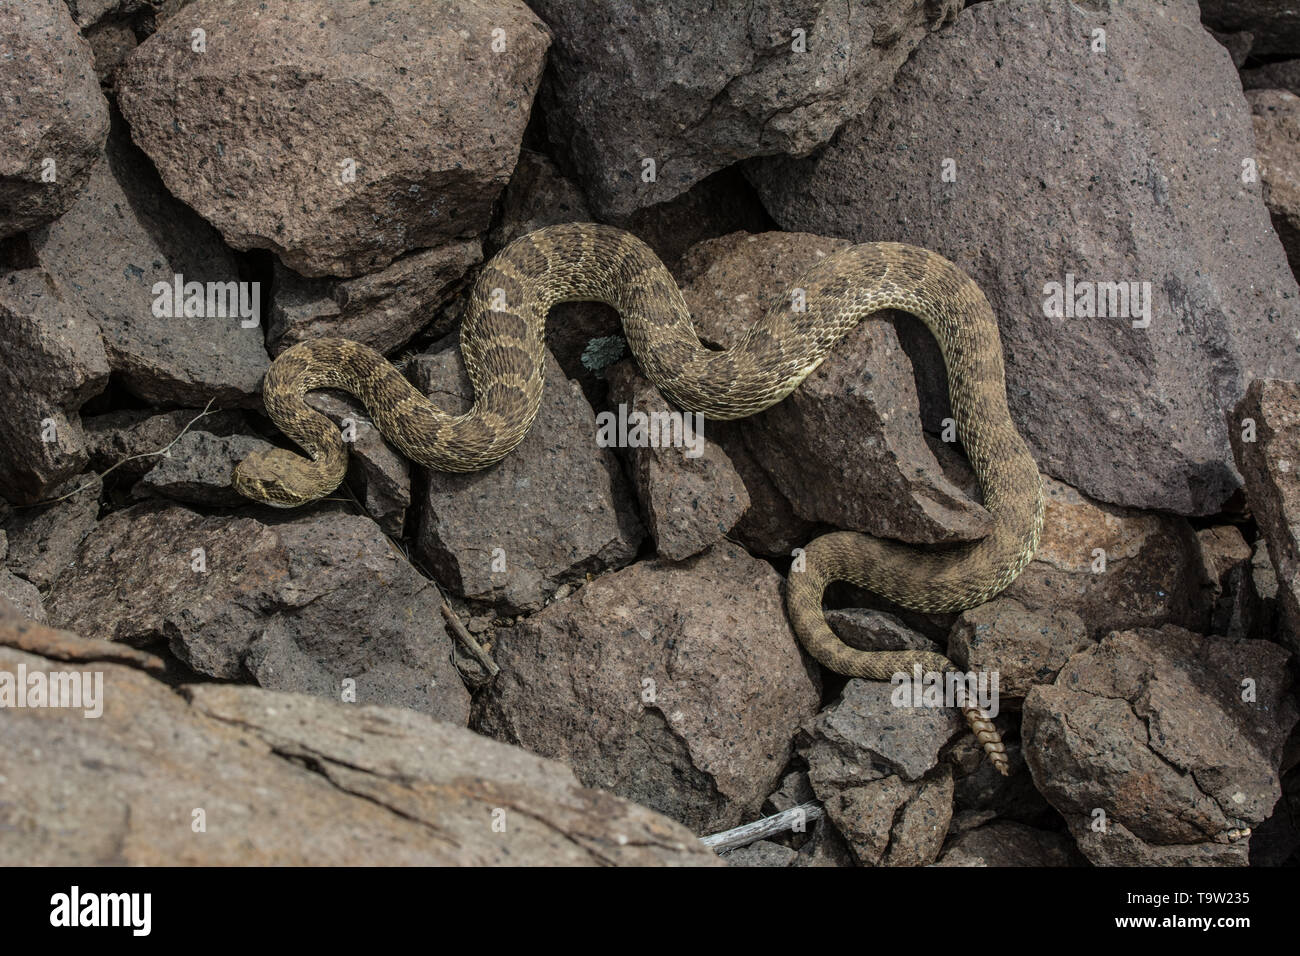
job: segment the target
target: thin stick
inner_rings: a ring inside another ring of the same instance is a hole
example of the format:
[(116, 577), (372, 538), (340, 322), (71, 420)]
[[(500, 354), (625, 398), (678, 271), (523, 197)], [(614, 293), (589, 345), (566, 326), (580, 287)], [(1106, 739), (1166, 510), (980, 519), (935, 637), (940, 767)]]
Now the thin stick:
[[(209, 414), (214, 399), (210, 399), (202, 412), (189, 421), (171, 442), (156, 451), (141, 453), (123, 458), (95, 477), (100, 481), (119, 467), (124, 464), (131, 461), (165, 454), (182, 438), (197, 421)], [(91, 487), (91, 483), (87, 482), (74, 490), (56, 498), (42, 500), (30, 505), (17, 506), (25, 508), (42, 506), (59, 502), (72, 497)]]
[(488, 674), (489, 678), (494, 678), (499, 672), (499, 668), (468, 631), (444, 598), (440, 609), (453, 633), (471, 655), (475, 658)]
[(795, 827), (820, 818), (825, 815), (822, 805), (814, 801), (802, 804), (790, 809), (742, 826), (701, 838), (701, 843), (717, 852), (721, 852), (745, 846), (762, 839), (789, 831)]

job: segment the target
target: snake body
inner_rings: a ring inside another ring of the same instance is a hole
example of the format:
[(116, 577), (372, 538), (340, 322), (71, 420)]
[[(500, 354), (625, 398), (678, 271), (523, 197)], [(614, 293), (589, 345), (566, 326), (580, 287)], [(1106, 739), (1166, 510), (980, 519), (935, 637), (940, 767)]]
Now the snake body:
[[(863, 318), (884, 309), (904, 310), (920, 318), (938, 341), (945, 361), (955, 426), (993, 519), (992, 533), (978, 541), (929, 550), (848, 531), (826, 534), (806, 546), (802, 569), (790, 572), (786, 604), (792, 625), (807, 651), (826, 667), (843, 674), (886, 681), (918, 664), (933, 674), (957, 669), (938, 653), (913, 651), (865, 652), (848, 647), (829, 629), (822, 610), (823, 591), (831, 581), (848, 580), (905, 607), (932, 612), (956, 611), (981, 603), (1007, 586), (1033, 557), (1043, 524), (1043, 498), (1037, 466), (1011, 420), (1006, 401), (1003, 359), (995, 315), (979, 287), (951, 262), (927, 250), (891, 242), (853, 245), (821, 260), (798, 281), (804, 308), (774, 305), (733, 348), (717, 351), (701, 344), (676, 281), (649, 247), (625, 231), (591, 223), (546, 227), (516, 240), (485, 265), (471, 292), (459, 341), (476, 400), (468, 412), (452, 416), (430, 401), (378, 352), (353, 341), (325, 338), (295, 344), (272, 362), (263, 386), (264, 405), (273, 421), (311, 457), (277, 449), (255, 453), (237, 465), (232, 483), (243, 495), (266, 504), (292, 508), (332, 492), (345, 478), (348, 451), (336, 426), (304, 402), (312, 388), (340, 388), (362, 399), (380, 432), (412, 461), (431, 469), (463, 473), (485, 468), (500, 460), (520, 442), (538, 414), (543, 390), (544, 330), (548, 311), (562, 301), (600, 301), (620, 311), (628, 344), (647, 377), (680, 409), (723, 420), (745, 417), (779, 402), (819, 365), (839, 340)], [(1004, 747), (992, 723), (975, 705), (962, 710), (996, 769), (1008, 772)]]

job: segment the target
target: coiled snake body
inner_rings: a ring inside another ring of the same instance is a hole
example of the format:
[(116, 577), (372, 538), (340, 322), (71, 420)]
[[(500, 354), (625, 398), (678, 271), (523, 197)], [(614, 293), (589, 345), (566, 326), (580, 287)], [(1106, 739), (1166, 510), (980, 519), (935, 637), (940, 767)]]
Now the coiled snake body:
[[(1036, 551), (1044, 514), (1038, 468), (1009, 417), (997, 323), (986, 297), (969, 277), (936, 253), (896, 243), (854, 245), (822, 260), (796, 284), (805, 291), (802, 311), (777, 303), (732, 349), (708, 350), (698, 339), (683, 297), (668, 270), (644, 243), (622, 230), (594, 224), (550, 226), (516, 240), (485, 265), (473, 289), (461, 330), (460, 346), (475, 395), (473, 407), (463, 415), (451, 416), (432, 403), (378, 352), (347, 339), (317, 339), (294, 345), (277, 358), (265, 376), (264, 405), (276, 425), (310, 454), (310, 460), (282, 449), (254, 453), (236, 467), (232, 485), (250, 499), (287, 508), (327, 495), (344, 480), (347, 450), (337, 427), (303, 401), (312, 388), (341, 388), (361, 398), (382, 434), (414, 462), (431, 469), (466, 473), (493, 465), (521, 441), (539, 411), (543, 386), (545, 320), (552, 305), (569, 301), (603, 301), (620, 311), (628, 344), (648, 378), (678, 407), (716, 419), (744, 418), (781, 400), (818, 366), (839, 340), (864, 317), (885, 308), (907, 311), (920, 318), (938, 341), (947, 367), (951, 404), (959, 438), (979, 480), (994, 529), (982, 540), (929, 550), (848, 531), (826, 534), (807, 545), (803, 570), (791, 572), (787, 586), (788, 617), (804, 646), (823, 665), (842, 674), (884, 680), (919, 665), (932, 674), (956, 669), (938, 653), (911, 651), (866, 652), (847, 647), (827, 626), (821, 606), (825, 586), (840, 579), (861, 585), (902, 606), (929, 612), (957, 611), (983, 602), (1013, 581)], [(996, 768), (1007, 773), (1004, 747), (990, 720), (973, 703), (962, 710)]]

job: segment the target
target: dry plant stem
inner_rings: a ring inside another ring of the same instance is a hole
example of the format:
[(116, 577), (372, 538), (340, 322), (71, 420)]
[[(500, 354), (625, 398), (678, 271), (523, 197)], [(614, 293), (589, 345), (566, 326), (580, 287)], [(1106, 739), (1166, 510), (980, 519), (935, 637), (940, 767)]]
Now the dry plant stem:
[(736, 828), (701, 838), (702, 843), (717, 852), (721, 852), (745, 846), (762, 839), (789, 831), (799, 823), (806, 823), (820, 818), (825, 814), (822, 805), (816, 802), (809, 802)]

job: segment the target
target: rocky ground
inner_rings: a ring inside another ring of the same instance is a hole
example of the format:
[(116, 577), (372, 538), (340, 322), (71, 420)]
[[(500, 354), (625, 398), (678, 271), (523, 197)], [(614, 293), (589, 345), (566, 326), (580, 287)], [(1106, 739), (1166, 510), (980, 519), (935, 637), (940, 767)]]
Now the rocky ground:
[[(1273, 0), (776, 2), (720, 4), (538, 0), (0, 0), (0, 671), (102, 674), (102, 717), (64, 708), (0, 706), (0, 863), (560, 863), (761, 865), (1276, 865), (1300, 862), (1300, 742), (1294, 674), (1300, 636), (1300, 21)], [(670, 408), (628, 356), (616, 314), (601, 305), (560, 306), (548, 330), (547, 390), (535, 428), (501, 465), (467, 476), (412, 469), (347, 396), (319, 392), (312, 401), (344, 429), (354, 454), (345, 489), (313, 507), (280, 512), (248, 504), (228, 484), (234, 462), (283, 439), (262, 413), (259, 383), (273, 357), (297, 341), (338, 334), (379, 348), (449, 411), (473, 397), (455, 345), (463, 293), (498, 248), (538, 226), (581, 219), (618, 224), (648, 241), (675, 273), (705, 341), (725, 347), (820, 258), (852, 242), (894, 240), (935, 249), (975, 277), (999, 316), (1012, 414), (1045, 475), (1046, 527), (1038, 556), (1002, 596), (959, 615), (917, 615), (845, 586), (828, 594), (828, 621), (854, 647), (937, 649), (973, 672), (998, 672), (1011, 776), (994, 773), (955, 711), (894, 706), (889, 685), (827, 673), (802, 652), (784, 614), (783, 581), (795, 550), (823, 530), (852, 529), (935, 546), (981, 537), (990, 521), (950, 427), (942, 360), (923, 328), (902, 315), (862, 324), (787, 401), (747, 421), (706, 424), (704, 453), (598, 445), (596, 415), (616, 407)], [(1047, 287), (1068, 281), (1147, 283), (1145, 314), (1048, 314)], [(696, 838), (813, 802), (823, 813), (807, 826), (717, 856)], [(186, 282), (239, 290), (245, 309), (186, 308)]]

